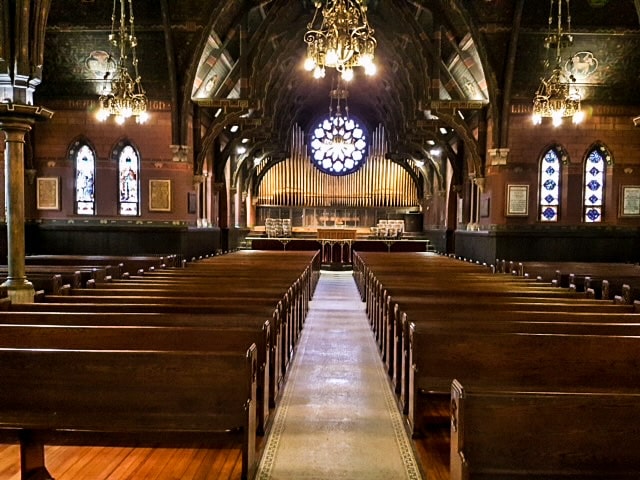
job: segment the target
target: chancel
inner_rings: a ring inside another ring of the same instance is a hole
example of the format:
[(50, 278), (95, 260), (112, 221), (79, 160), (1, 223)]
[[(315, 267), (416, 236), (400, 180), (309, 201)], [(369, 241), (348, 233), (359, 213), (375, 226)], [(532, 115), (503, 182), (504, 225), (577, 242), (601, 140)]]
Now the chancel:
[(0, 0), (0, 127), (4, 164), (0, 178), (0, 480), (44, 480), (365, 478), (451, 480), (569, 478), (640, 478), (640, 394), (637, 364), (640, 287), (640, 2), (613, 0), (219, 0), (204, 2), (129, 0)]

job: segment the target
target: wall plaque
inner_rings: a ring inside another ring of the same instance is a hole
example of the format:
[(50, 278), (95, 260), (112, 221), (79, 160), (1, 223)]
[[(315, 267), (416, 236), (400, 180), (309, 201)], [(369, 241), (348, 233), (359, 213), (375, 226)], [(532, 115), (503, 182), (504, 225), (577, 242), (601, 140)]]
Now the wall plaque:
[(167, 212), (171, 212), (171, 180), (166, 179), (153, 179), (149, 181), (149, 211)]
[(529, 185), (507, 185), (507, 207), (506, 216), (528, 216), (529, 189)]
[(36, 204), (38, 210), (59, 210), (59, 177), (38, 177), (36, 185)]
[(640, 216), (640, 186), (622, 186), (621, 201), (621, 207), (620, 216)]

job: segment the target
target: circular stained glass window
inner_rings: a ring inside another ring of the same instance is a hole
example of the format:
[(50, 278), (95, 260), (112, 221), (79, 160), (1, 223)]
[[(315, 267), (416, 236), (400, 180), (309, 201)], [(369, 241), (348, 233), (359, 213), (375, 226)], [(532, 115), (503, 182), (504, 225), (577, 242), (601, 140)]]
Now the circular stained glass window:
[(330, 175), (346, 175), (356, 171), (365, 163), (367, 146), (365, 132), (356, 119), (338, 114), (325, 119), (316, 126), (311, 135), (311, 143), (312, 161), (317, 168)]

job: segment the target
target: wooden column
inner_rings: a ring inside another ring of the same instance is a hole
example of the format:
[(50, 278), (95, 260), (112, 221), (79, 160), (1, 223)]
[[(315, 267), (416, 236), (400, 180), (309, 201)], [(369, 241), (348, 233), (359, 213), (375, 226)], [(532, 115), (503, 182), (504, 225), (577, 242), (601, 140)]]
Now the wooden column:
[(0, 286), (6, 287), (8, 296), (13, 303), (33, 303), (35, 292), (33, 286), (26, 278), (25, 257), (25, 214), (24, 191), (24, 154), (25, 136), (37, 119), (49, 119), (54, 113), (36, 106), (5, 104), (0, 106), (0, 131), (4, 132), (5, 138), (4, 152), (5, 160), (5, 200), (7, 231), (8, 263), (8, 273), (6, 281)]

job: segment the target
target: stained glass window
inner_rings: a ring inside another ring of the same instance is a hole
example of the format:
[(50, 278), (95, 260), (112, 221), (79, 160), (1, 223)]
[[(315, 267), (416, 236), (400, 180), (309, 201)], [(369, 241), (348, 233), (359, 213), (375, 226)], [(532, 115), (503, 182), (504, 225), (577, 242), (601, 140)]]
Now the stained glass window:
[(585, 161), (584, 169), (584, 214), (583, 218), (585, 223), (596, 223), (602, 221), (604, 198), (604, 185), (606, 169), (606, 161), (607, 155), (604, 147), (599, 147), (592, 150), (588, 155)]
[(541, 162), (539, 197), (539, 201), (540, 221), (547, 222), (554, 222), (558, 220), (560, 189), (561, 162), (556, 149), (549, 149), (544, 156)]
[(139, 214), (139, 157), (135, 149), (130, 145), (125, 145), (121, 150), (118, 156), (119, 186), (119, 211), (120, 215), (127, 215), (134, 216)]
[(75, 193), (76, 213), (80, 215), (95, 215), (95, 173), (96, 161), (94, 151), (86, 144), (80, 144), (75, 154)]
[(311, 140), (312, 160), (315, 166), (326, 173), (333, 175), (346, 175), (357, 171), (365, 161), (367, 146), (365, 132), (356, 119), (337, 114), (323, 120), (313, 131)]

